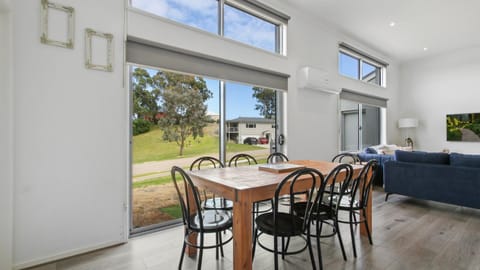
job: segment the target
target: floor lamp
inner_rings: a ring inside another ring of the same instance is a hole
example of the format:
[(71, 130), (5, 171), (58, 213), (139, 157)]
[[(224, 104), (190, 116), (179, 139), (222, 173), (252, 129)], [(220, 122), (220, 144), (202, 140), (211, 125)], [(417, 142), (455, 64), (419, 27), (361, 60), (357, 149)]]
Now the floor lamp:
[(413, 140), (409, 137), (408, 130), (411, 128), (416, 128), (418, 125), (418, 120), (413, 118), (404, 118), (398, 120), (398, 127), (401, 129), (405, 129), (406, 131), (406, 135), (407, 135), (405, 140), (406, 146), (411, 146), (413, 151)]

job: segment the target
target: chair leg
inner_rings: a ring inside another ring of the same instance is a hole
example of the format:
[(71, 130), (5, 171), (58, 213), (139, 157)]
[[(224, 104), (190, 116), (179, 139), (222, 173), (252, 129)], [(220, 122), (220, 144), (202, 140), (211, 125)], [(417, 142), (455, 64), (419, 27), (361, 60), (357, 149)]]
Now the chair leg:
[(282, 237), (282, 260), (286, 259), (285, 258), (285, 239), (286, 238)]
[(204, 237), (203, 233), (200, 233), (200, 244), (198, 260), (197, 265), (197, 270), (201, 270), (202, 260), (203, 255), (204, 241)]
[[(323, 268), (323, 262), (321, 253), (320, 236), (321, 230), (321, 226), (318, 224), (322, 222), (318, 221), (316, 223), (316, 233), (317, 251), (318, 260), (319, 262), (319, 266), (320, 270), (324, 269)], [(309, 238), (310, 236), (310, 232), (308, 236)]]
[(182, 268), (183, 261), (186, 247), (186, 242), (184, 241), (181, 253), (180, 261), (179, 264), (178, 269), (181, 270)]
[(220, 248), (221, 256), (224, 257), (223, 244), (223, 242), (221, 232), (217, 233), (219, 234), (220, 246)]
[(356, 248), (355, 240), (355, 236), (353, 226), (354, 224), (352, 222), (353, 217), (355, 216), (353, 211), (350, 211), (349, 216), (349, 226), (350, 228), (351, 238), (353, 249), (353, 253), (355, 258), (357, 257)]
[(254, 255), (255, 255), (256, 243), (258, 231), (258, 229), (255, 229), (253, 235), (253, 240), (252, 255), (252, 261), (253, 263)]
[(347, 260), (347, 259), (343, 243), (341, 236), (340, 229), (339, 231), (339, 226), (337, 220), (335, 220), (334, 223), (334, 225), (336, 232), (337, 233), (341, 248), (343, 257), (346, 262)]
[[(314, 257), (313, 252), (311, 241), (310, 234), (310, 229), (308, 229), (307, 234), (307, 243), (309, 251), (309, 253), (312, 265), (312, 269), (315, 270), (316, 270), (316, 266)], [(320, 250), (320, 247), (318, 247), (318, 250)], [(290, 239), (289, 237), (288, 240)], [(320, 251), (319, 252), (320, 254)]]
[(277, 270), (278, 270), (278, 240), (276, 235), (274, 235), (274, 269)]
[(369, 226), (368, 221), (366, 216), (366, 212), (365, 209), (363, 212), (363, 216), (364, 220), (367, 233), (369, 240), (370, 245), (373, 245), (373, 243), (370, 230), (369, 231)]
[(220, 259), (219, 258), (219, 237), (218, 232), (215, 233), (216, 243), (216, 260)]

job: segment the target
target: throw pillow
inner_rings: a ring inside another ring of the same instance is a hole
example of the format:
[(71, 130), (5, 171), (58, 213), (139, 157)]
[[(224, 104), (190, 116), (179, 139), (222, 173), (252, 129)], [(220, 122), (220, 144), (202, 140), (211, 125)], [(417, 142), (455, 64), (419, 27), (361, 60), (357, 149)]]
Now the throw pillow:
[(451, 153), (450, 156), (450, 164), (453, 166), (474, 167), (480, 167), (480, 155), (471, 155), (456, 153)]
[(367, 147), (364, 152), (368, 154), (378, 154), (377, 150), (375, 148), (371, 147)]

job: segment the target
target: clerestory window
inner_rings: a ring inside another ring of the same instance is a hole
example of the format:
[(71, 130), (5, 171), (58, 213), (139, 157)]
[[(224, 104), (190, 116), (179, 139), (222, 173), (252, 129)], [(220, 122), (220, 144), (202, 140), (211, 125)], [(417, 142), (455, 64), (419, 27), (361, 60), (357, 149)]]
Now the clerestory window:
[(288, 16), (265, 5), (255, 0), (144, 0), (130, 0), (130, 6), (137, 9), (193, 27), (212, 33), (255, 47), (271, 52), (286, 55), (285, 42), (286, 28), (289, 18)]
[(339, 73), (344, 76), (354, 79), (359, 80), (381, 86), (386, 88), (386, 69), (388, 65), (387, 63), (371, 56), (356, 49), (342, 42), (339, 47)]

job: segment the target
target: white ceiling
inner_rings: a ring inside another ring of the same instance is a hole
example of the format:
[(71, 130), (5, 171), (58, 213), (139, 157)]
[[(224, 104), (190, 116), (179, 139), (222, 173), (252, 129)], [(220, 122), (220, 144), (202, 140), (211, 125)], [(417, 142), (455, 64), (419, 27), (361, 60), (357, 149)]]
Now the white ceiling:
[[(401, 62), (458, 49), (480, 45), (480, 0), (347, 0), (285, 0), (290, 6), (295, 7), (304, 12), (310, 13), (326, 23), (334, 26), (341, 31), (355, 39)], [(394, 27), (388, 26), (392, 22), (396, 22)], [(424, 51), (424, 47), (429, 49)]]

